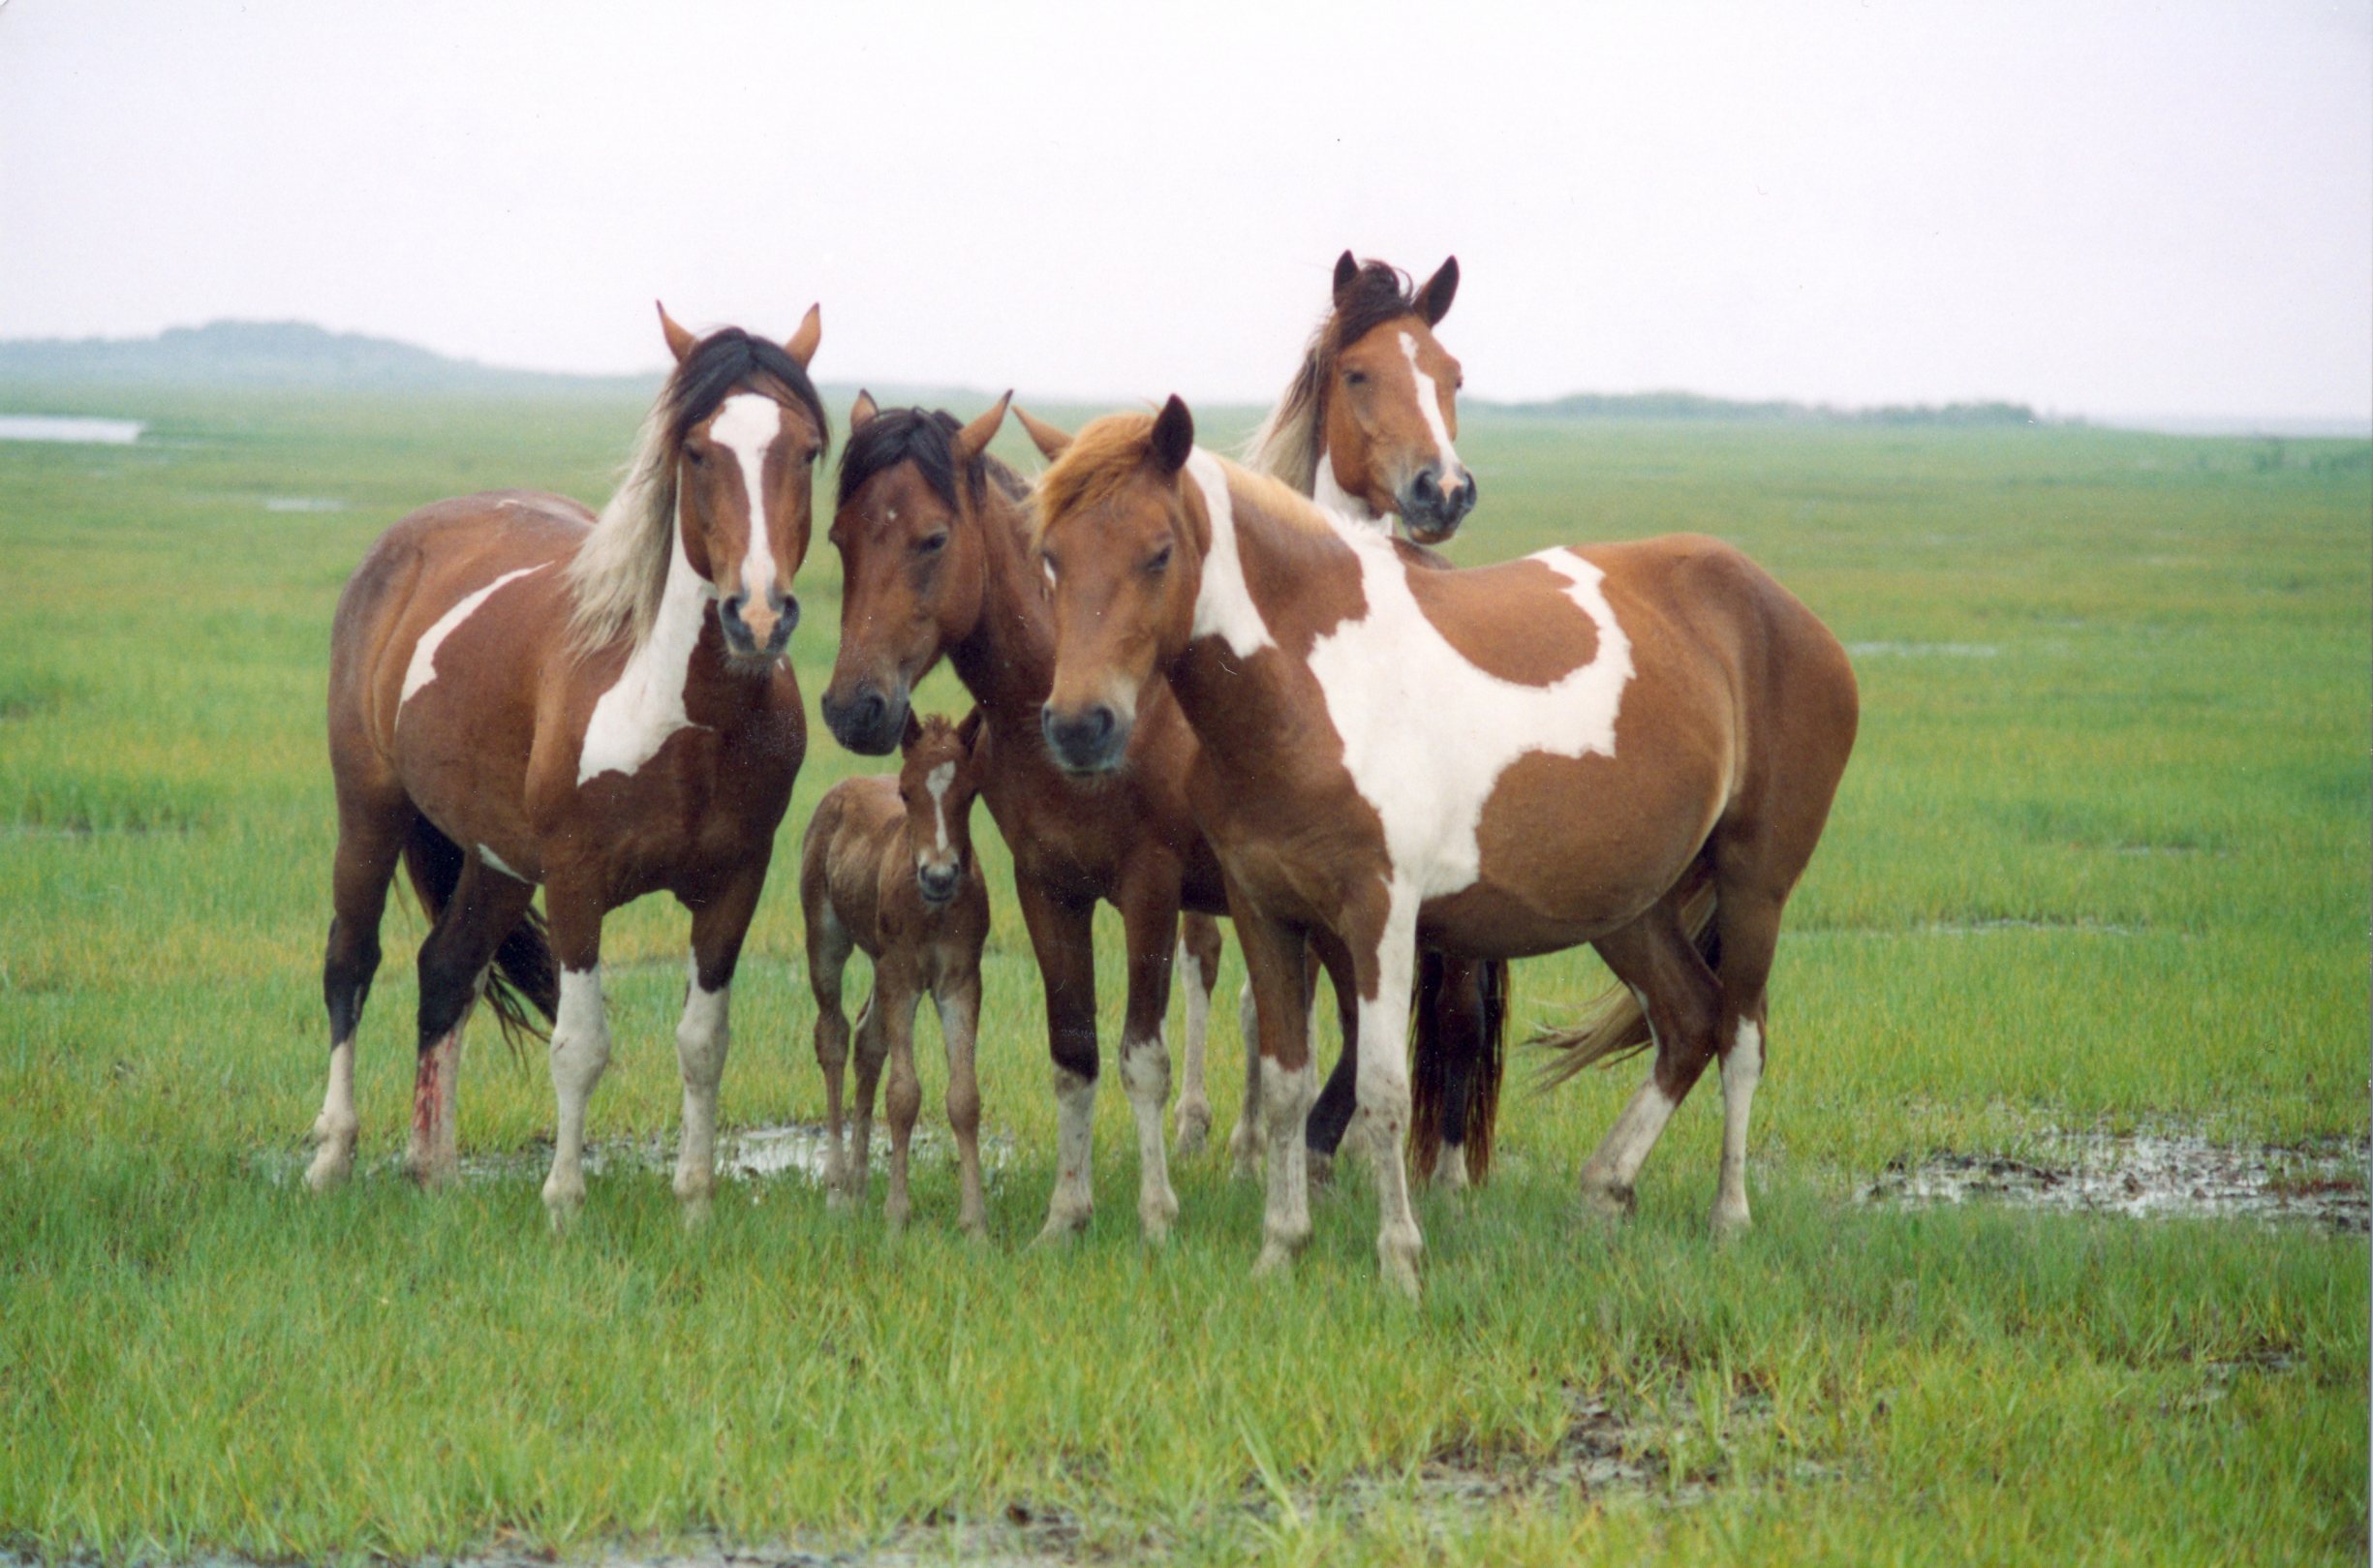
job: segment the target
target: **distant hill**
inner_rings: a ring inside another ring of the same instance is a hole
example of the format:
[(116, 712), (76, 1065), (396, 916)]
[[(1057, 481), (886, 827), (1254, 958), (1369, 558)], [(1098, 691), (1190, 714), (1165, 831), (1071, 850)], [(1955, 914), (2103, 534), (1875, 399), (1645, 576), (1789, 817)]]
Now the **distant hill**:
[(557, 392), (653, 391), (657, 377), (586, 377), (500, 368), (447, 356), (409, 343), (354, 333), (336, 333), (310, 323), (216, 321), (200, 327), (174, 327), (153, 337), (131, 339), (39, 339), (0, 341), (0, 382), (80, 384), (325, 388), (422, 391)]
[(1738, 401), (1675, 390), (1621, 394), (1575, 393), (1549, 401), (1476, 404), (1497, 413), (1554, 418), (1805, 422), (1891, 425), (2019, 426), (2051, 423), (2025, 404), (1994, 401), (1926, 405), (1892, 405), (1864, 409), (1845, 409), (1788, 401)]

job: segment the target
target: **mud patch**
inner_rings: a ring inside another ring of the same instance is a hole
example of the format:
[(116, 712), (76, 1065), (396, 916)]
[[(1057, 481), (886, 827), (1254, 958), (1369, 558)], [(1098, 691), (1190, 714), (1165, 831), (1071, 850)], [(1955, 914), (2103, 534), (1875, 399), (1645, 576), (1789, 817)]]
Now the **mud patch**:
[(1849, 643), (1845, 649), (1852, 658), (1892, 657), (1934, 657), (1963, 659), (1991, 659), (1999, 656), (2000, 648), (1994, 644), (1952, 642), (1926, 642), (1882, 640)]
[(2347, 1234), (2367, 1234), (2373, 1212), (2367, 1186), (2368, 1147), (2361, 1141), (2329, 1140), (2296, 1148), (2219, 1144), (2193, 1132), (2160, 1129), (2125, 1134), (2050, 1130), (2023, 1139), (2020, 1154), (1949, 1152), (1895, 1162), (1862, 1195), (1864, 1202), (1914, 1207), (1989, 1200), (2061, 1211), (2119, 1214), (2140, 1217), (2199, 1216), (2307, 1222)]

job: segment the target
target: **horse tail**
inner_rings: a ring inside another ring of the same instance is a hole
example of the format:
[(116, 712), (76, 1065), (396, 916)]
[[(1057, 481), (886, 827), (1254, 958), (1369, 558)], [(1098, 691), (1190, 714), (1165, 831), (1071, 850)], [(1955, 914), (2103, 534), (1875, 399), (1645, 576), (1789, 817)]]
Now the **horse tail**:
[(1422, 951), (1410, 1008), (1411, 1115), (1408, 1151), (1413, 1170), (1429, 1171), (1438, 1158), (1457, 1096), (1469, 1184), (1479, 1184), (1488, 1179), (1504, 1068), (1508, 989), (1508, 963), (1499, 959), (1473, 965), (1478, 1005), (1470, 1011), (1462, 1006), (1460, 994), (1450, 989), (1451, 966), (1441, 953)]
[[(504, 1040), (515, 1052), (523, 1050), (527, 1040), (547, 1040), (549, 1031), (538, 1024), (537, 1013), (548, 1022), (555, 1017), (558, 1003), (558, 973), (542, 915), (532, 907), (501, 940), (486, 979), (484, 997), (497, 1019)], [(460, 879), (466, 859), (462, 849), (422, 816), (416, 816), (401, 852), (408, 878), (432, 926), (441, 919)]]
[[(1537, 1071), (1533, 1088), (1540, 1091), (1550, 1091), (1592, 1065), (1610, 1065), (1652, 1044), (1653, 1038), (1645, 1010), (1627, 986), (1618, 982), (1601, 995), (1577, 1023), (1565, 1029), (1537, 1030), (1527, 1042), (1559, 1053)], [(1702, 860), (1694, 862), (1680, 883), (1681, 926), (1710, 968), (1719, 965), (1719, 936), (1712, 918), (1717, 902), (1711, 869)]]

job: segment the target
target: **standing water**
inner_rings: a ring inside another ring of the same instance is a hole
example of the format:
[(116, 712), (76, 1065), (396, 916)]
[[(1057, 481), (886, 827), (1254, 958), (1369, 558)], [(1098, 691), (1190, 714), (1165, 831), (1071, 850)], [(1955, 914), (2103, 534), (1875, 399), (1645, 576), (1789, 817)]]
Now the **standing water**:
[(13, 415), (0, 415), (0, 441), (82, 444), (130, 445), (136, 442), (145, 427), (143, 421), (99, 417)]

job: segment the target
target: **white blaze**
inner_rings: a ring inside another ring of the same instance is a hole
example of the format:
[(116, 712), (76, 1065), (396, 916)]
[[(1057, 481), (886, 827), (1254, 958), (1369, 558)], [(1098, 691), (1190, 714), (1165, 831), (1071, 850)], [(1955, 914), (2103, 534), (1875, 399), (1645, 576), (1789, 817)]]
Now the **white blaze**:
[(1409, 363), (1416, 385), (1419, 409), (1437, 446), (1438, 460), (1446, 476), (1461, 467), (1440, 411), (1437, 386), (1433, 378), (1420, 367), (1413, 334), (1403, 332), (1399, 334), (1403, 353)]
[(946, 794), (953, 782), (956, 766), (951, 760), (934, 767), (926, 777), (925, 785), (931, 799), (937, 835), (937, 849), (944, 853), (950, 846), (950, 829), (947, 814)]
[(759, 393), (739, 393), (725, 399), (710, 427), (711, 440), (734, 453), (747, 490), (750, 538), (740, 576), (743, 591), (752, 603), (767, 603), (776, 571), (763, 495), (763, 470), (766, 453), (782, 431), (782, 408), (772, 399)]

